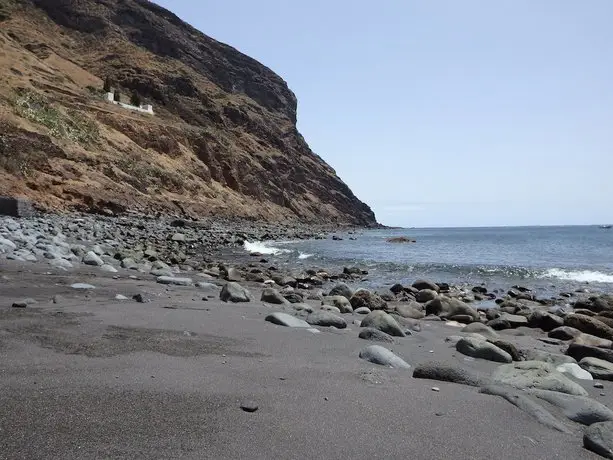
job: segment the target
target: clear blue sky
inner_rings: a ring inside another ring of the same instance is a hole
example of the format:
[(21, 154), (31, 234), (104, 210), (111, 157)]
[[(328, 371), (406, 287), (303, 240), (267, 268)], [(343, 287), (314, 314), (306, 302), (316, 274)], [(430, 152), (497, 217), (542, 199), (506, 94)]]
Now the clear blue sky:
[(282, 76), (298, 97), (298, 127), (313, 150), (332, 165), (359, 198), (371, 205), (381, 223), (406, 226), (454, 226), (613, 223), (613, 0), (386, 0), (376, 1), (356, 0), (157, 0), (201, 31), (254, 57)]

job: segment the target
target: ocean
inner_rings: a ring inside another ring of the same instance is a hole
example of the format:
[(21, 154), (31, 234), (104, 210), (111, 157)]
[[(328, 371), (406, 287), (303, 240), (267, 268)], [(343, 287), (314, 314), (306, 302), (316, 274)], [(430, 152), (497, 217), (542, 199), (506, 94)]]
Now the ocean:
[[(344, 266), (358, 266), (368, 271), (369, 275), (360, 284), (372, 288), (382, 288), (398, 282), (407, 284), (421, 278), (458, 285), (473, 285), (484, 284), (491, 289), (507, 289), (518, 284), (531, 288), (543, 295), (554, 295), (579, 289), (613, 292), (613, 230), (594, 226), (562, 226), (554, 227), (441, 228), (421, 229), (387, 229), (358, 231), (354, 234), (337, 234), (343, 239), (337, 242), (331, 239), (290, 241), (247, 242), (245, 251), (267, 254), (273, 263), (307, 268), (318, 267), (341, 271)], [(387, 238), (404, 236), (414, 239), (415, 243), (388, 243)]]

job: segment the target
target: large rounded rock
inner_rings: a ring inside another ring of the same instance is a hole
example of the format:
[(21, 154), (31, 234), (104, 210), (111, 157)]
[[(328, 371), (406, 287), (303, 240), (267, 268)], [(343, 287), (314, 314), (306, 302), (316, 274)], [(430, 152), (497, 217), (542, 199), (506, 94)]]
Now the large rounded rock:
[(448, 364), (434, 361), (418, 364), (413, 373), (413, 378), (426, 379), (449, 382), (472, 386), (481, 386), (484, 382), (485, 379), (478, 375), (458, 366)]
[(438, 294), (436, 291), (429, 289), (424, 289), (419, 291), (418, 291), (415, 296), (417, 302), (421, 303), (425, 303), (436, 298), (437, 298)]
[(347, 284), (343, 283), (338, 283), (340, 284), (335, 285), (330, 291), (328, 295), (331, 296), (342, 296), (346, 298), (347, 300), (351, 299), (352, 295), (353, 295), (353, 291)]
[(571, 357), (562, 354), (549, 352), (547, 351), (535, 349), (529, 349), (525, 350), (522, 350), (522, 355), (523, 354), (526, 361), (539, 361), (551, 364), (555, 366), (567, 363), (576, 363), (577, 361)]
[(425, 313), (422, 308), (421, 305), (416, 302), (410, 302), (406, 304), (400, 304), (396, 306), (396, 313), (400, 316), (406, 318), (417, 319), (421, 319), (425, 317)]
[(272, 288), (267, 288), (262, 291), (261, 297), (261, 301), (267, 303), (281, 305), (288, 303), (288, 301), (276, 290)]
[(487, 341), (491, 343), (508, 353), (511, 357), (513, 361), (521, 361), (522, 358), (516, 346), (512, 343), (504, 340), (496, 339), (492, 339), (488, 338)]
[(88, 251), (83, 258), (83, 262), (85, 265), (96, 266), (100, 266), (104, 265), (104, 261), (99, 257), (99, 255), (92, 251)]
[(607, 349), (613, 348), (613, 342), (610, 340), (583, 333), (579, 333), (576, 337), (572, 339), (572, 343), (580, 345), (584, 345), (597, 347)]
[(440, 290), (439, 286), (435, 283), (429, 280), (416, 280), (412, 285), (412, 287), (420, 291), (426, 289), (434, 291), (438, 293)]
[(355, 309), (362, 307), (366, 307), (372, 310), (382, 310), (387, 307), (387, 303), (377, 294), (364, 289), (360, 289), (354, 293), (350, 300), (351, 305)]
[(571, 420), (584, 425), (592, 425), (590, 424), (606, 421), (613, 421), (613, 412), (602, 404), (588, 397), (565, 394), (551, 391), (532, 389), (529, 393), (559, 408), (565, 416)]
[(354, 311), (352, 306), (349, 300), (345, 296), (339, 295), (330, 296), (326, 297), (323, 301), (324, 305), (329, 305), (338, 308), (341, 313), (351, 313)]
[(276, 312), (269, 315), (265, 318), (265, 321), (278, 325), (287, 327), (298, 328), (308, 328), (312, 326), (305, 321), (301, 319), (286, 313)]
[(572, 340), (582, 333), (577, 329), (566, 326), (561, 326), (552, 330), (548, 333), (548, 337), (552, 338), (566, 341), (567, 340)]
[(595, 318), (589, 316), (577, 314), (570, 314), (565, 317), (564, 321), (564, 325), (575, 328), (585, 333), (609, 340), (613, 340), (613, 329)]
[(386, 348), (379, 345), (371, 345), (360, 351), (359, 357), (369, 362), (380, 365), (401, 369), (409, 369), (411, 366), (402, 359)]
[(581, 361), (583, 359), (587, 357), (593, 357), (604, 360), (609, 362), (613, 362), (613, 350), (592, 346), (571, 343), (568, 348), (566, 354), (572, 357), (577, 361)]
[(380, 342), (393, 343), (394, 341), (393, 337), (388, 334), (377, 329), (371, 328), (363, 328), (360, 332), (358, 337), (363, 340), (376, 341)]
[(460, 332), (467, 333), (476, 333), (481, 335), (487, 338), (497, 339), (500, 335), (491, 328), (483, 323), (475, 322), (464, 327)]
[(515, 328), (529, 325), (528, 324), (528, 318), (525, 316), (506, 313), (502, 313), (499, 319), (507, 321), (510, 324), (511, 328)]
[(596, 379), (611, 381), (613, 381), (613, 363), (601, 359), (590, 357), (586, 357), (581, 360), (579, 364), (582, 368), (588, 372)]
[(613, 459), (613, 422), (609, 421), (607, 422), (601, 422), (590, 425), (584, 432), (583, 443), (585, 448), (607, 459)]
[(367, 327), (376, 329), (386, 333), (392, 336), (403, 337), (405, 336), (405, 334), (400, 326), (392, 316), (380, 310), (372, 312), (365, 317), (364, 318), (361, 323), (361, 327)]
[(345, 319), (330, 312), (320, 310), (309, 314), (306, 319), (307, 323), (315, 326), (328, 327), (334, 327), (338, 329), (343, 329), (347, 327)]
[(456, 345), (456, 350), (464, 355), (496, 362), (506, 363), (510, 363), (513, 361), (511, 356), (505, 351), (490, 343), (485, 340), (472, 337), (464, 337), (458, 341)]
[(239, 284), (234, 282), (230, 282), (224, 285), (220, 293), (220, 300), (227, 302), (239, 303), (240, 302), (250, 302), (251, 298), (251, 295), (247, 289), (243, 287)]
[(511, 364), (500, 365), (494, 372), (491, 377), (492, 382), (497, 384), (508, 385), (520, 389), (531, 389), (531, 388), (548, 390), (581, 396), (587, 396), (587, 392), (584, 388), (556, 370), (555, 366), (551, 364), (538, 361), (522, 361)]
[(435, 315), (440, 317), (451, 318), (457, 316), (461, 316), (465, 315), (471, 318), (473, 322), (481, 320), (478, 312), (467, 304), (457, 299), (441, 295), (437, 298), (426, 303), (425, 305), (426, 311), (426, 315)]

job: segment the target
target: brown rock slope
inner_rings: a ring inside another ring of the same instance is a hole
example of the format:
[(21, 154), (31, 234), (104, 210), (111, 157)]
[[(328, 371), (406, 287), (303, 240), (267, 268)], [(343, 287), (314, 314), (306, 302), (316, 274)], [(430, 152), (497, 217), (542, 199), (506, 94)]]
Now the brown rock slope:
[[(0, 0), (0, 194), (26, 195), (47, 209), (79, 209), (120, 212), (127, 209), (148, 212), (181, 212), (192, 215), (212, 214), (281, 220), (292, 219), (372, 225), (376, 223), (374, 214), (336, 175), (335, 171), (309, 149), (296, 127), (296, 98), (279, 76), (256, 61), (192, 28), (167, 10), (145, 0)], [(103, 101), (103, 79), (111, 77), (126, 103), (133, 92), (154, 105), (155, 116), (131, 111)]]

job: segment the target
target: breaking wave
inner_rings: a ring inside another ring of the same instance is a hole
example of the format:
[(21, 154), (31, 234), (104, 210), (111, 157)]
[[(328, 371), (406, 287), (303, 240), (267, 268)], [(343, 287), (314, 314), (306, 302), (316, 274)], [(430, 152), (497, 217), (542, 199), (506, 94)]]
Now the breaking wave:
[(302, 260), (307, 259), (313, 256), (313, 254), (303, 253), (299, 253), (298, 259)]
[(554, 278), (567, 281), (586, 282), (609, 283), (613, 283), (613, 275), (604, 273), (597, 271), (584, 270), (582, 271), (573, 271), (554, 268), (544, 271), (546, 272), (539, 277), (544, 278)]
[(269, 255), (277, 255), (290, 253), (293, 251), (286, 249), (282, 249), (267, 245), (266, 243), (258, 241), (254, 242), (247, 242), (247, 240), (244, 244), (244, 249), (248, 252), (253, 253), (257, 253)]

